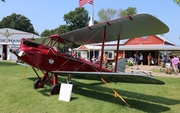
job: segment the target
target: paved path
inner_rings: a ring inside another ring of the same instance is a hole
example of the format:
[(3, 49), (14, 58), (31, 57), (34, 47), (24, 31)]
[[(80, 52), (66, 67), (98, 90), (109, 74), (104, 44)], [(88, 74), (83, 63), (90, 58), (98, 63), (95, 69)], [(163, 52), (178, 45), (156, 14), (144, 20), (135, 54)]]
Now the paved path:
[[(159, 70), (161, 68), (158, 66), (151, 66), (143, 65), (139, 65), (139, 70), (143, 70), (152, 71), (152, 76), (156, 76), (169, 77), (180, 78), (180, 74), (178, 75), (172, 74), (168, 74), (161, 72), (155, 72), (151, 70), (155, 69)], [(130, 72), (130, 74), (132, 69), (137, 69), (137, 67), (136, 66), (132, 67), (134, 66), (130, 67), (127, 67), (125, 72)]]

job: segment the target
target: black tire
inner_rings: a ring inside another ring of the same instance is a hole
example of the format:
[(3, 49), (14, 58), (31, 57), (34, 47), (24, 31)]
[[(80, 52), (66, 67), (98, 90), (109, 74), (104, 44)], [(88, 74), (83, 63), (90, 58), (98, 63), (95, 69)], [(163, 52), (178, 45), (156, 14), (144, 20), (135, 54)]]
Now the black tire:
[(60, 88), (60, 84), (54, 84), (50, 89), (51, 96), (52, 95), (59, 94)]
[(43, 88), (44, 86), (45, 85), (40, 83), (40, 81), (42, 80), (38, 79), (36, 81), (35, 79), (34, 86), (35, 89), (39, 88)]

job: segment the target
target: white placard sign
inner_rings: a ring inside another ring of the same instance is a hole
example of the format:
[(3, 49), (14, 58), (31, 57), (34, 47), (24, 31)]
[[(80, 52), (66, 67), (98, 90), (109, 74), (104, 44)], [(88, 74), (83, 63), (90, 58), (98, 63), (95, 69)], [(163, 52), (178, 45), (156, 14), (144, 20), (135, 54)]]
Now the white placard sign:
[(64, 101), (69, 102), (71, 98), (72, 88), (72, 86), (74, 85), (70, 84), (61, 83), (61, 85), (59, 95), (59, 100), (60, 100)]

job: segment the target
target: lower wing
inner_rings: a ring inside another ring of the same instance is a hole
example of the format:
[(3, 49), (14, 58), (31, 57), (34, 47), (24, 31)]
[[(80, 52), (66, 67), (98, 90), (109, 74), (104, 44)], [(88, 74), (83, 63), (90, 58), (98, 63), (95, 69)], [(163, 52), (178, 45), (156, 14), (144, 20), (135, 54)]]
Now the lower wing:
[(154, 84), (163, 85), (166, 83), (164, 82), (149, 76), (145, 76), (140, 74), (124, 73), (115, 73), (111, 72), (113, 73), (107, 72), (83, 72), (67, 71), (54, 71), (51, 73), (62, 75), (67, 75), (71, 74), (73, 76), (96, 76), (102, 78), (108, 78), (116, 81), (117, 82), (133, 83), (137, 83), (150, 84)]

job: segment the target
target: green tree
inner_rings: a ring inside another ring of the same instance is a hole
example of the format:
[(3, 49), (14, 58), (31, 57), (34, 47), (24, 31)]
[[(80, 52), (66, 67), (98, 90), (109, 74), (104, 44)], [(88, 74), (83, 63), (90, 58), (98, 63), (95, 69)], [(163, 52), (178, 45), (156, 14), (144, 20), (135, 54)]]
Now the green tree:
[(53, 34), (51, 30), (47, 29), (45, 29), (41, 34), (40, 36), (42, 37), (46, 37), (51, 35), (52, 34)]
[[(82, 7), (83, 8), (77, 8), (73, 11), (71, 11), (68, 13), (64, 15), (64, 21), (66, 21), (66, 25), (61, 25), (57, 28), (50, 30), (47, 29), (42, 32), (41, 35), (42, 37), (46, 37), (51, 35), (54, 34), (58, 34), (63, 33), (77, 29), (82, 28), (88, 25), (88, 24), (90, 17), (88, 17), (88, 11), (86, 10)], [(95, 21), (96, 23), (98, 22), (96, 21)]]
[(88, 23), (90, 19), (90, 17), (88, 17), (88, 11), (84, 9), (84, 7), (80, 8), (76, 8), (75, 11), (71, 11), (68, 13), (64, 15), (64, 21), (66, 21), (66, 23), (69, 27), (69, 30), (73, 30), (85, 27)]
[(94, 19), (94, 24), (98, 24), (99, 22), (95, 20)]
[(9, 16), (3, 18), (1, 22), (0, 20), (0, 28), (10, 28), (23, 31), (36, 34), (38, 35), (38, 34), (34, 29), (33, 25), (32, 25), (30, 20), (26, 17), (20, 14), (16, 14), (14, 13)]
[(68, 32), (69, 30), (68, 31), (69, 27), (66, 25), (60, 25), (59, 27), (51, 30), (45, 29), (47, 30), (45, 30), (41, 33), (41, 37), (45, 37), (49, 36), (53, 34), (58, 34)]
[(137, 12), (136, 8), (132, 7), (128, 7), (128, 8), (124, 10), (122, 9), (117, 10), (113, 9), (109, 9), (105, 10), (106, 9), (102, 9), (98, 12), (98, 16), (101, 23), (102, 22), (110, 20), (121, 17), (130, 15), (131, 14), (137, 14)]
[(127, 16), (133, 14), (137, 14), (137, 11), (135, 7), (128, 7), (128, 8), (124, 10), (120, 10), (119, 12), (119, 16), (122, 17)]
[(69, 31), (70, 31), (69, 28), (69, 26), (65, 25), (60, 25), (59, 27), (55, 29), (55, 33), (62, 34), (60, 33), (65, 33)]
[(180, 7), (180, 0), (172, 0), (179, 5)]
[(117, 10), (113, 9), (108, 9), (110, 8), (106, 9), (108, 10), (102, 9), (98, 12), (99, 21), (102, 22), (103, 22), (114, 19), (118, 17), (117, 14)]

